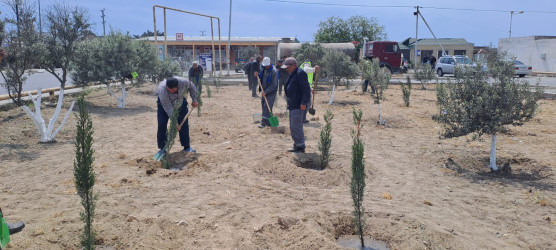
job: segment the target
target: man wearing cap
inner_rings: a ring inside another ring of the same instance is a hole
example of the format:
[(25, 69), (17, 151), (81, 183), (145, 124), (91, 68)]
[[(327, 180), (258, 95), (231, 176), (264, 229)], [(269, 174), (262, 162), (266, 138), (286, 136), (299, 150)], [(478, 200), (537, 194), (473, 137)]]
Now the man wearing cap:
[(287, 99), (287, 107), (289, 111), (290, 131), (293, 141), (294, 141), (293, 148), (287, 150), (288, 152), (301, 153), (305, 153), (305, 141), (303, 127), (303, 112), (305, 111), (310, 100), (310, 88), (307, 74), (301, 69), (297, 65), (296, 59), (292, 57), (288, 57), (284, 61), (282, 68), (286, 69), (290, 75), (288, 78), (285, 88), (285, 92)]
[(189, 70), (188, 77), (189, 75), (189, 81), (193, 82), (194, 83), (199, 83), (201, 79), (203, 74), (203, 70), (202, 66), (198, 65), (198, 61), (194, 61), (193, 64), (193, 65)]
[[(264, 57), (261, 64), (263, 68), (258, 74), (262, 88), (261, 96), (262, 112), (262, 116), (261, 123), (258, 128), (262, 128), (266, 126), (270, 126), (269, 118), (272, 111), (273, 106), (276, 96), (277, 89), (278, 85), (278, 79), (277, 72), (274, 68), (269, 57)], [(266, 101), (268, 101), (268, 105), (271, 110), (268, 110), (264, 97), (266, 97)]]
[[(157, 118), (158, 122), (157, 139), (158, 148), (160, 149), (159, 153), (163, 155), (167, 153), (163, 151), (167, 141), (167, 127), (168, 121), (173, 112), (175, 103), (179, 103), (181, 97), (182, 98), (178, 118), (178, 122), (182, 121), (188, 112), (188, 104), (186, 98), (184, 97), (184, 93), (187, 89), (192, 99), (192, 105), (194, 108), (198, 106), (197, 95), (197, 89), (195, 85), (183, 77), (177, 77), (164, 80), (160, 83), (157, 89), (158, 98), (157, 103)], [(190, 146), (189, 125), (187, 120), (182, 127), (178, 127), (179, 132), (180, 142), (183, 147), (185, 152), (196, 152)]]
[(253, 61), (250, 65), (250, 75), (248, 75), (249, 83), (251, 87), (252, 95), (252, 97), (258, 97), (256, 93), (257, 88), (258, 90), (258, 85), (257, 80), (255, 74), (258, 74), (261, 70), (261, 66), (262, 56), (257, 56), (255, 61)]

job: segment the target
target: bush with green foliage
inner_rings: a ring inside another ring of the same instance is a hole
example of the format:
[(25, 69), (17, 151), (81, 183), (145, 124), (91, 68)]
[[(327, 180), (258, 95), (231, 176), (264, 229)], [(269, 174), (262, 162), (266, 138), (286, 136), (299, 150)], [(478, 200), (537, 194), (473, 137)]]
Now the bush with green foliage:
[(85, 249), (95, 249), (94, 239), (96, 234), (92, 224), (94, 217), (95, 203), (98, 198), (93, 189), (95, 183), (94, 162), (93, 136), (94, 130), (88, 107), (84, 100), (84, 96), (82, 94), (77, 101), (79, 109), (79, 115), (77, 115), (77, 129), (75, 145), (76, 151), (76, 158), (74, 162), (74, 173), (75, 185), (77, 192), (81, 199), (81, 204), (84, 208), (84, 211), (80, 213), (81, 220), (85, 223), (84, 230), (81, 239), (81, 246)]
[(414, 78), (420, 81), (422, 85), (422, 89), (425, 90), (427, 85), (429, 81), (436, 78), (434, 67), (433, 69), (430, 64), (417, 64), (417, 65), (414, 69)]
[(322, 65), (324, 56), (325, 56), (326, 52), (325, 48), (319, 43), (302, 43), (300, 48), (296, 49), (294, 52), (293, 56), (297, 61), (300, 66), (303, 62), (310, 61), (312, 66), (318, 65)]
[(363, 205), (364, 191), (366, 185), (365, 182), (366, 175), (365, 171), (364, 150), (364, 145), (361, 139), (361, 130), (362, 126), (361, 122), (362, 114), (362, 110), (353, 110), (353, 118), (356, 129), (352, 131), (353, 144), (352, 147), (352, 161), (351, 165), (352, 175), (350, 186), (351, 196), (353, 201), (354, 209), (353, 213), (354, 219), (354, 224), (356, 228), (356, 231), (359, 236), (361, 243), (361, 249), (365, 249), (364, 244), (364, 238), (363, 238), (365, 223), (365, 213)]
[(331, 130), (332, 132), (332, 127), (331, 123), (334, 116), (330, 110), (327, 110), (325, 116), (324, 114), (325, 125), (320, 132), (320, 139), (318, 143), (318, 148), (320, 152), (319, 160), (319, 164), (321, 169), (325, 169), (328, 165), (330, 158), (330, 151), (332, 139)]
[(389, 70), (385, 67), (381, 68), (378, 60), (362, 60), (359, 64), (362, 74), (363, 79), (369, 80), (369, 86), (375, 91), (371, 91), (370, 94), (374, 101), (374, 103), (378, 105), (378, 119), (377, 123), (380, 125), (385, 125), (387, 121), (382, 120), (380, 103), (385, 99), (383, 93), (388, 87), (391, 75)]
[(473, 133), (476, 139), (485, 133), (491, 136), (490, 168), (494, 171), (499, 170), (496, 164), (496, 152), (497, 134), (505, 129), (506, 125), (520, 126), (531, 119), (537, 109), (537, 102), (541, 96), (542, 90), (538, 84), (533, 87), (526, 81), (514, 79), (514, 69), (512, 64), (499, 57), (497, 61), (492, 59), (486, 72), (479, 67), (469, 69), (461, 73), (461, 77), (456, 78), (456, 81), (437, 85), (437, 96), (439, 113), (433, 116), (434, 120), (442, 124), (442, 137), (447, 138), (458, 137)]
[(403, 100), (406, 107), (409, 107), (410, 103), (410, 98), (412, 86), (411, 80), (409, 76), (406, 76), (406, 83), (400, 82), (402, 93)]

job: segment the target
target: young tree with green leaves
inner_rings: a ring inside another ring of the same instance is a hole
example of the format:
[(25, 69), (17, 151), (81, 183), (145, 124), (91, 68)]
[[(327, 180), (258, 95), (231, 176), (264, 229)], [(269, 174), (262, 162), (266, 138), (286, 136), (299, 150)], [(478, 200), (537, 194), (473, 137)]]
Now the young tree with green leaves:
[(26, 80), (25, 71), (31, 69), (36, 61), (37, 57), (42, 54), (45, 49), (43, 44), (41, 43), (39, 34), (35, 28), (35, 6), (28, 1), (14, 0), (6, 0), (5, 3), (14, 15), (10, 18), (5, 18), (2, 22), (4, 29), (2, 29), (3, 37), (0, 43), (6, 51), (7, 55), (3, 62), (6, 66), (0, 72), (5, 82), (1, 84), (7, 89), (9, 96), (16, 105), (22, 106), (23, 102), (21, 98), (24, 83)]
[(179, 75), (181, 72), (181, 67), (176, 61), (166, 58), (162, 60), (156, 60), (155, 69), (153, 74), (151, 74), (152, 80), (155, 84), (167, 78)]
[(323, 59), (323, 65), (320, 67), (325, 69), (329, 77), (332, 77), (333, 90), (331, 96), (329, 104), (332, 104), (336, 84), (339, 83), (342, 78), (353, 78), (357, 74), (358, 70), (357, 65), (351, 61), (351, 58), (347, 55), (341, 52), (333, 50), (326, 51), (324, 58)]
[(353, 110), (353, 118), (356, 129), (352, 131), (353, 144), (352, 147), (352, 164), (351, 162), (352, 177), (350, 185), (351, 195), (354, 206), (354, 224), (356, 228), (356, 231), (359, 236), (361, 243), (361, 249), (365, 249), (363, 236), (365, 224), (365, 213), (363, 203), (366, 173), (365, 172), (364, 149), (364, 145), (361, 139), (361, 130), (362, 126), (361, 122), (362, 114), (362, 110)]
[(167, 152), (164, 156), (162, 160), (162, 164), (163, 168), (168, 169), (172, 167), (173, 163), (171, 162), (170, 155), (170, 151), (173, 146), (176, 136), (179, 133), (177, 125), (182, 121), (178, 121), (179, 114), (182, 103), (182, 98), (177, 98), (179, 99), (175, 101), (173, 111), (170, 117), (170, 126), (168, 130), (167, 139), (167, 140), (166, 144), (164, 148), (165, 152)]
[(406, 107), (409, 107), (410, 103), (410, 98), (412, 86), (411, 80), (409, 76), (406, 76), (406, 83), (400, 82), (400, 86), (401, 86), (403, 100)]
[(239, 57), (244, 59), (247, 63), (251, 57), (256, 57), (260, 55), (260, 50), (258, 47), (252, 46), (244, 46), (246, 47), (241, 47), (239, 50)]
[(541, 96), (542, 90), (538, 83), (534, 88), (526, 81), (521, 81), (514, 78), (514, 69), (512, 64), (499, 58), (489, 63), (489, 71), (485, 71), (480, 68), (469, 68), (455, 81), (437, 85), (437, 94), (439, 113), (433, 116), (434, 120), (442, 124), (443, 129), (442, 136), (448, 138), (463, 136), (468, 134), (475, 133), (477, 138), (484, 134), (492, 135), (489, 167), (493, 171), (498, 171), (496, 160), (496, 146), (498, 133), (504, 130), (506, 125), (520, 126), (533, 117), (537, 108), (537, 102)]
[(95, 247), (94, 242), (96, 233), (93, 227), (95, 204), (98, 197), (94, 193), (93, 187), (95, 183), (94, 163), (93, 134), (94, 130), (92, 120), (87, 105), (84, 100), (83, 94), (78, 100), (79, 114), (77, 117), (77, 131), (75, 144), (76, 150), (76, 158), (74, 162), (74, 173), (75, 185), (77, 192), (81, 199), (81, 203), (84, 209), (80, 214), (81, 219), (85, 224), (83, 233), (81, 237), (81, 244), (84, 249), (94, 249)]
[(90, 28), (90, 24), (88, 20), (88, 10), (77, 7), (72, 7), (61, 4), (55, 4), (46, 10), (46, 21), (47, 32), (41, 37), (46, 50), (41, 50), (37, 51), (37, 63), (48, 72), (52, 74), (60, 83), (60, 89), (56, 109), (47, 127), (41, 113), (41, 96), (42, 92), (40, 88), (36, 97), (30, 94), (35, 107), (34, 113), (26, 106), (22, 107), (27, 114), (31, 117), (35, 124), (41, 137), (40, 142), (47, 142), (54, 141), (57, 134), (62, 129), (71, 110), (73, 109), (74, 101), (72, 103), (62, 122), (56, 131), (53, 130), (62, 108), (64, 96), (64, 90), (69, 70), (70, 64), (74, 57), (76, 43), (84, 38)]
[(427, 85), (429, 81), (436, 78), (436, 76), (434, 68), (432, 68), (430, 64), (417, 64), (414, 69), (414, 78), (420, 81), (422, 85), (422, 89), (425, 90)]
[(327, 110), (325, 116), (324, 114), (325, 126), (321, 129), (320, 134), (320, 139), (318, 143), (318, 148), (320, 152), (319, 163), (321, 169), (325, 169), (328, 165), (330, 158), (330, 151), (332, 139), (331, 130), (332, 132), (332, 127), (331, 123), (334, 116), (332, 112), (329, 110)]
[(326, 49), (319, 43), (313, 43), (315, 44), (307, 43), (302, 43), (300, 48), (296, 49), (293, 54), (293, 56), (297, 61), (300, 65), (304, 62), (309, 61), (313, 65), (320, 65), (323, 63), (323, 59), (326, 53)]
[(383, 93), (387, 89), (390, 79), (391, 75), (389, 71), (385, 66), (381, 68), (378, 60), (362, 60), (359, 64), (362, 74), (363, 79), (368, 80), (370, 85), (373, 90), (370, 94), (374, 101), (374, 103), (378, 105), (378, 110), (379, 114), (377, 123), (380, 125), (385, 125), (387, 121), (382, 120), (380, 103), (385, 99)]
[[(83, 41), (77, 46), (76, 57), (73, 64), (74, 73), (72, 74), (74, 82), (79, 85), (86, 85), (92, 82), (100, 82), (106, 84), (108, 93), (118, 100), (118, 108), (125, 108), (125, 100), (127, 96), (125, 85), (126, 80), (132, 72), (140, 72), (143, 70), (146, 72), (154, 72), (154, 70), (146, 69), (151, 67), (156, 68), (156, 63), (150, 63), (158, 59), (155, 50), (144, 50), (144, 41), (134, 40), (129, 36), (116, 31), (111, 31), (108, 36)], [(119, 81), (121, 89), (121, 96), (117, 96), (111, 89), (110, 83), (114, 79)]]

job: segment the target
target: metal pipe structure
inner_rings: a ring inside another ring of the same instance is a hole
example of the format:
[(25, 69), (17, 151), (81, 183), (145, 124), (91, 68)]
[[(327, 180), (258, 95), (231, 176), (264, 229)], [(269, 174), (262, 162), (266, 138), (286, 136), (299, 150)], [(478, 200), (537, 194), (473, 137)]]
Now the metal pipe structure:
[(422, 19), (433, 36), (435, 40), (442, 50), (442, 56), (446, 55), (445, 51), (443, 47), (438, 40), (430, 27), (426, 21), (423, 16), (419, 11), (418, 14), (419, 15), (420, 15)]
[(231, 25), (232, 7), (232, 0), (230, 0), (229, 20), (229, 34), (228, 38), (227, 51), (226, 50), (227, 56), (227, 74), (229, 77), (230, 73), (230, 65), (231, 61), (230, 58), (231, 41), (230, 43), (231, 37)]
[[(184, 13), (201, 16), (205, 17), (210, 18), (211, 25), (212, 43), (212, 48), (213, 66), (215, 66), (214, 61), (215, 57), (214, 50), (214, 38), (213, 23), (212, 19), (218, 19), (219, 47), (221, 43), (220, 38), (220, 19), (217, 17), (198, 13), (182, 10), (164, 6), (157, 5), (153, 5), (153, 13), (154, 35), (155, 45), (158, 49), (157, 31), (156, 26), (156, 11), (155, 13), (156, 8), (162, 8), (164, 11), (164, 51), (165, 49), (164, 55), (167, 56), (167, 43), (166, 20), (166, 10), (171, 10)], [(195, 55), (195, 49), (193, 45), (193, 55)], [(220, 56), (220, 68), (221, 66), (221, 61), (222, 61)]]
[(416, 12), (414, 12), (414, 14), (416, 17), (416, 34), (414, 46), (414, 66), (416, 66), (418, 62), (417, 61), (418, 52), (417, 52), (418, 34), (418, 29), (419, 11), (419, 6), (416, 6)]

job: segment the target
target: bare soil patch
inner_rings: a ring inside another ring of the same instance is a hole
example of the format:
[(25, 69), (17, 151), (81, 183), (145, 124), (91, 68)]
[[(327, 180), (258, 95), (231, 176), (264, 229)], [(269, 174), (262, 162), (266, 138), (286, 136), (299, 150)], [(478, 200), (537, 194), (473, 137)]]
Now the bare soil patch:
[[(414, 87), (410, 107), (404, 107), (400, 87), (393, 84), (386, 92), (386, 99), (382, 104), (382, 114), (387, 126), (377, 126), (378, 110), (369, 95), (342, 87), (337, 88), (333, 105), (329, 105), (329, 86), (321, 85), (315, 101), (316, 114), (305, 127), (307, 154), (297, 155), (285, 152), (292, 146), (284, 98), (278, 97), (274, 110), (281, 127), (258, 129), (252, 118), (252, 113), (261, 113), (261, 99), (252, 98), (245, 84), (225, 84), (218, 89), (211, 85), (212, 97), (204, 96), (200, 117), (195, 110), (190, 118), (192, 147), (197, 150), (197, 154), (183, 153), (177, 140), (171, 155), (182, 171), (165, 170), (151, 158), (156, 152), (156, 100), (153, 83), (129, 88), (126, 109), (116, 109), (116, 101), (103, 89), (92, 92), (86, 99), (90, 104), (95, 132), (94, 137), (97, 202), (95, 224), (98, 245), (123, 249), (341, 249), (336, 241), (340, 236), (354, 234), (351, 215), (352, 203), (350, 195), (352, 108), (362, 109), (367, 183), (364, 204), (367, 216), (366, 236), (389, 243), (391, 249), (553, 249), (556, 232), (556, 100), (541, 100), (539, 112), (534, 120), (521, 127), (511, 127), (498, 138), (498, 163), (508, 165), (503, 173), (491, 173), (487, 167), (491, 138), (472, 141), (467, 137), (439, 140), (440, 125), (431, 120), (431, 116), (436, 113), (434, 84), (424, 91)], [(82, 208), (73, 184), (75, 117), (71, 116), (55, 143), (41, 144), (32, 120), (19, 108), (0, 112), (0, 205), (8, 221), (25, 221), (27, 228), (12, 237), (12, 249), (79, 249), (79, 238), (83, 225), (78, 216)], [(332, 159), (326, 169), (317, 168), (318, 139), (326, 108), (334, 113), (333, 126)], [(43, 107), (44, 116), (49, 118), (54, 112), (53, 107)], [(65, 108), (74, 97), (67, 96)]]

